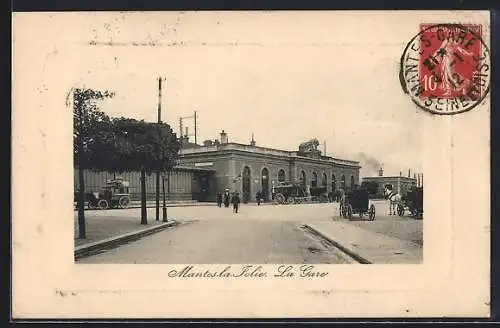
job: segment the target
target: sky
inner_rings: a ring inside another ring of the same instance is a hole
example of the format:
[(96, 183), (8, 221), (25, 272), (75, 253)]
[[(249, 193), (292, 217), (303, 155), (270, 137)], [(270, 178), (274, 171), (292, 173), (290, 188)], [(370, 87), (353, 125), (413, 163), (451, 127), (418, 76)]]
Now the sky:
[[(162, 119), (178, 133), (180, 116), (192, 116), (194, 111), (198, 111), (198, 143), (218, 137), (222, 128), (228, 133), (230, 142), (249, 143), (253, 132), (258, 146), (295, 151), (301, 142), (314, 138), (326, 144), (326, 155), (361, 161), (361, 176), (375, 175), (382, 164), (387, 175), (406, 175), (409, 168), (413, 174), (422, 171), (422, 140), (421, 121), (426, 114), (415, 106), (403, 92), (398, 79), (400, 58), (406, 44), (418, 31), (419, 19), (408, 20), (408, 16), (395, 14), (329, 13), (214, 13), (150, 13), (133, 15), (113, 14), (76, 15), (72, 22), (82, 30), (67, 54), (74, 59), (75, 84), (114, 91), (117, 96), (102, 103), (102, 110), (112, 116), (125, 116), (154, 122), (157, 118), (158, 94), (158, 76), (165, 78), (162, 95)], [(190, 132), (194, 132), (193, 120), (184, 120)]]

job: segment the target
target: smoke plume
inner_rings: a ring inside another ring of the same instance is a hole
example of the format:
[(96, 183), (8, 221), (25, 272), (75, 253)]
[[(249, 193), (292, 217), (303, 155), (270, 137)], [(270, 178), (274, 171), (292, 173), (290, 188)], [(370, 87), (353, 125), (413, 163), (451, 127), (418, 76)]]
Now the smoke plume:
[(369, 155), (368, 155), (363, 152), (359, 152), (356, 156), (356, 160), (360, 162), (361, 170), (360, 168), (360, 173), (361, 177), (368, 176), (377, 176), (378, 172), (382, 165), (383, 164), (374, 157)]

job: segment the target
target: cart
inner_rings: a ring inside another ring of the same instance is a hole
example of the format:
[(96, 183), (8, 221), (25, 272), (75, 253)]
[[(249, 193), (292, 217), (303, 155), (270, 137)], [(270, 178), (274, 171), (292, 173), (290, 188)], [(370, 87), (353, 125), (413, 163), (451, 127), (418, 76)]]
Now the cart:
[(402, 200), (402, 204), (398, 204), (397, 212), (400, 217), (404, 216), (406, 210), (410, 211), (411, 216), (417, 219), (423, 219), (423, 187), (413, 187)]
[(347, 192), (341, 201), (340, 206), (340, 216), (347, 218), (352, 221), (353, 215), (358, 214), (360, 219), (367, 215), (368, 220), (373, 221), (375, 220), (375, 208), (374, 204), (369, 204), (369, 199), (368, 190), (361, 188)]

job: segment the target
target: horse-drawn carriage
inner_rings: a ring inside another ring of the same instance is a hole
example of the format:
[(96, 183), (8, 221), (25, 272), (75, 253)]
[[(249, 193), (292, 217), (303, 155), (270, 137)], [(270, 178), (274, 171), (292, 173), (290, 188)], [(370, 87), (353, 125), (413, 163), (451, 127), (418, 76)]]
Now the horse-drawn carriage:
[(88, 209), (127, 208), (131, 202), (129, 190), (129, 182), (118, 178), (116, 179), (106, 181), (106, 185), (101, 188), (101, 190), (92, 192), (85, 195)]
[(369, 195), (367, 190), (363, 188), (356, 188), (356, 189), (346, 192), (342, 198), (340, 204), (340, 215), (345, 218), (352, 220), (353, 214), (358, 214), (361, 219), (366, 214), (369, 220), (371, 221), (375, 220), (375, 208), (374, 204), (369, 204)]
[(423, 187), (413, 187), (406, 195), (402, 197), (402, 201), (398, 204), (397, 211), (399, 216), (404, 216), (406, 208), (410, 212), (411, 216), (415, 218), (423, 218)]

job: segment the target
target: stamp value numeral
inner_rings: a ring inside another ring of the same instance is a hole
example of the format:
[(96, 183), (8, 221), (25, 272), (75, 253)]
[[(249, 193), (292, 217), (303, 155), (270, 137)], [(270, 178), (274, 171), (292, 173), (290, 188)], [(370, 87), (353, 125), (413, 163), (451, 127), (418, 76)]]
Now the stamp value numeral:
[(423, 80), (424, 78), (424, 90), (427, 91), (434, 91), (436, 90), (438, 85), (436, 79), (437, 78), (433, 75), (424, 75)]

